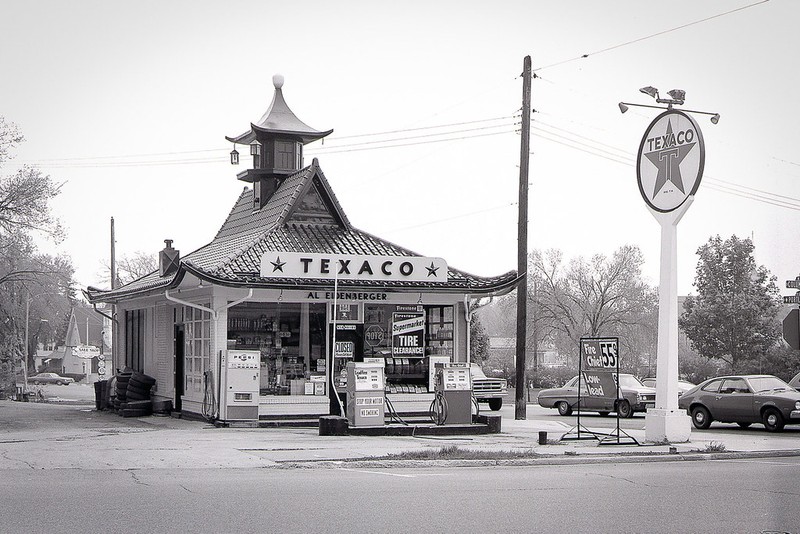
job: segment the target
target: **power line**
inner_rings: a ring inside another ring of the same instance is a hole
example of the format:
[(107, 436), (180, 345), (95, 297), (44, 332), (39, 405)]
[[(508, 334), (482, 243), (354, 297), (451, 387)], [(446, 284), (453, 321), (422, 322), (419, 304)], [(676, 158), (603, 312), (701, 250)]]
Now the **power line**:
[(768, 2), (770, 0), (762, 0), (757, 2), (695, 21), (645, 36), (629, 41), (621, 43), (589, 53), (586, 53), (576, 57), (564, 60), (534, 69), (535, 72), (561, 65), (613, 50), (669, 33), (718, 18), (740, 11)]

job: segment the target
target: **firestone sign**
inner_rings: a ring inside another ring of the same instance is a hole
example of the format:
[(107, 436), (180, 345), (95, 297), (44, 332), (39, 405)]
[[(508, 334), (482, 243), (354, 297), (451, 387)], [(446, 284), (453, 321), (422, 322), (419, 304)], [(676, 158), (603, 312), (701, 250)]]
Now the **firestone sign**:
[(639, 148), (637, 160), (637, 175), (640, 192), (648, 206), (659, 212), (670, 212), (681, 206), (688, 197), (695, 194), (700, 184), (704, 168), (705, 146), (702, 134), (696, 122), (689, 115), (677, 110), (669, 110), (659, 116), (650, 124), (643, 137)]
[(448, 269), (446, 261), (440, 258), (412, 256), (348, 255), (334, 254), (276, 252), (267, 252), (261, 257), (260, 275), (264, 278), (297, 278), (331, 280), (335, 278), (352, 280), (377, 281), (432, 282), (444, 283), (448, 278)]

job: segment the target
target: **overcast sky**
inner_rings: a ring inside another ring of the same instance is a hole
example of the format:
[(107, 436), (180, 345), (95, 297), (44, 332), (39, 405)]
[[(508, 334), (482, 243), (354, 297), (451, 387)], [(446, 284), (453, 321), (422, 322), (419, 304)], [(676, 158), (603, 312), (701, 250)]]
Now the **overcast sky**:
[(800, 164), (797, 96), (800, 4), (790, 0), (640, 2), (489, 1), (304, 1), (5, 1), (0, 2), (0, 114), (18, 125), (27, 139), (3, 173), (23, 164), (36, 165), (65, 186), (53, 207), (70, 231), (62, 245), (42, 242), (43, 252), (70, 254), (81, 286), (100, 284), (102, 263), (109, 263), (109, 218), (116, 218), (117, 256), (157, 252), (168, 237), (184, 255), (212, 240), (245, 185), (234, 176), (252, 162), (242, 146), (242, 166), (230, 166), (226, 136), (239, 135), (262, 116), (273, 96), (272, 75), (283, 74), (285, 100), (302, 121), (319, 130), (335, 129), (331, 137), (306, 147), (306, 165), (315, 156), (353, 225), (427, 256), (441, 256), (452, 266), (481, 276), (494, 276), (516, 268), (522, 58), (530, 54), (537, 78), (533, 80), (529, 249), (560, 248), (567, 257), (608, 254), (625, 244), (639, 245), (645, 256), (644, 275), (651, 284), (658, 283), (660, 232), (638, 190), (634, 160), (642, 135), (658, 110), (634, 108), (622, 116), (617, 102), (656, 103), (637, 89), (646, 85), (687, 91), (685, 108), (721, 113), (717, 126), (698, 114), (707, 149), (704, 177), (694, 203), (678, 227), (679, 293), (692, 293), (698, 248), (712, 235), (754, 237), (757, 261), (777, 276), (780, 287), (800, 273)]

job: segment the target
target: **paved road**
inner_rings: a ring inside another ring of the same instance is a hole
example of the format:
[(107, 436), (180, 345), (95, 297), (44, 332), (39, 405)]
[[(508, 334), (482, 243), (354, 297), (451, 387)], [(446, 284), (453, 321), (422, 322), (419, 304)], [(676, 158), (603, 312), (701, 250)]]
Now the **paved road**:
[(453, 533), (578, 532), (717, 533), (800, 532), (796, 505), (800, 500), (800, 458), (782, 458), (721, 461), (518, 467), (397, 469), (242, 469), (16, 470), (4, 471), (0, 483), (4, 503), (0, 510), (0, 523), (6, 532), (46, 533), (77, 532), (182, 532), (246, 533), (253, 532), (442, 532)]

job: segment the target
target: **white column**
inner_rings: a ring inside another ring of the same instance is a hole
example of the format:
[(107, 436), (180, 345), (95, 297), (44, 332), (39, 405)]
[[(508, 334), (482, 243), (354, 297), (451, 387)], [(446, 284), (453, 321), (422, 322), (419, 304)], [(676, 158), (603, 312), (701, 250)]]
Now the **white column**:
[(678, 378), (678, 316), (679, 312), (677, 302), (677, 225), (690, 206), (694, 197), (690, 195), (682, 206), (671, 212), (663, 213), (650, 210), (661, 226), (661, 245), (657, 361), (656, 404), (654, 409), (647, 410), (646, 418), (645, 437), (648, 442), (688, 442), (691, 432), (691, 419), (684, 411), (678, 410), (677, 382)]

